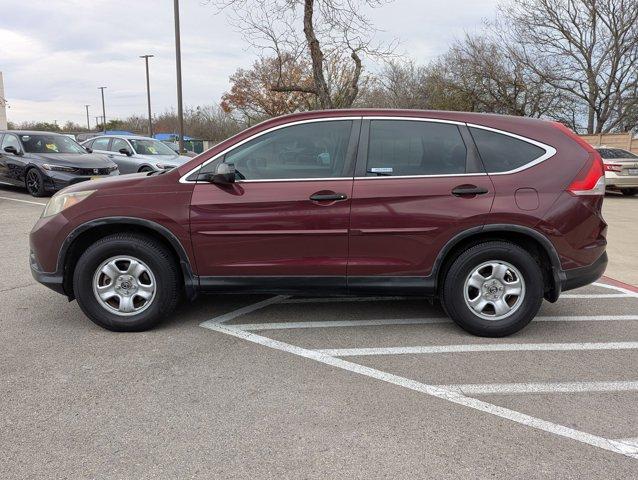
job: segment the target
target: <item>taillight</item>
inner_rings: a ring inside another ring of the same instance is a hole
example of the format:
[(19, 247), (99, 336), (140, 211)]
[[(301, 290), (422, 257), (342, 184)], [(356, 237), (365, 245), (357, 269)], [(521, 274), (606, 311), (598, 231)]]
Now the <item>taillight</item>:
[(617, 164), (613, 164), (605, 163), (604, 165), (604, 169), (605, 171), (616, 172), (622, 172), (622, 165)]
[(605, 195), (605, 180), (602, 161), (599, 155), (595, 154), (588, 159), (588, 164), (583, 167), (566, 190), (575, 195)]
[(574, 195), (605, 195), (605, 186), (604, 165), (600, 154), (588, 143), (564, 125), (558, 122), (554, 122), (555, 126), (573, 139), (589, 153), (589, 157), (586, 165), (581, 169), (576, 177), (568, 187), (567, 191)]

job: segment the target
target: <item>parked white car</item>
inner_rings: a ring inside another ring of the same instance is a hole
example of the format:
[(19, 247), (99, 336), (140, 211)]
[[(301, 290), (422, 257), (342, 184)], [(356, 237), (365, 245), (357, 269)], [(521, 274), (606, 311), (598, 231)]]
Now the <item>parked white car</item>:
[(89, 139), (81, 144), (85, 147), (90, 148), (93, 152), (106, 154), (108, 158), (117, 164), (121, 174), (169, 170), (179, 166), (192, 159), (190, 157), (179, 155), (164, 143), (150, 137), (136, 136), (103, 135)]
[(638, 193), (638, 155), (632, 153), (624, 149), (602, 146), (595, 147), (603, 159), (605, 174), (606, 188), (610, 190), (619, 191), (623, 194), (631, 196)]

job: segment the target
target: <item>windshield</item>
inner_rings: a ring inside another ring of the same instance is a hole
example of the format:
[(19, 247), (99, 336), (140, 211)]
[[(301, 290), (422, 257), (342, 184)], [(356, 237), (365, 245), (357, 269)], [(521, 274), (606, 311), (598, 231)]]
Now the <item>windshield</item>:
[(64, 154), (87, 154), (86, 150), (71, 138), (60, 135), (49, 135), (45, 134), (29, 135), (19, 135), (26, 152), (33, 153)]
[(598, 151), (603, 159), (617, 159), (628, 158), (637, 159), (638, 156), (628, 151), (622, 149), (604, 148), (599, 148)]
[(129, 141), (132, 145), (136, 152), (141, 155), (169, 155), (174, 156), (175, 152), (162, 142), (156, 140), (144, 139), (129, 139)]

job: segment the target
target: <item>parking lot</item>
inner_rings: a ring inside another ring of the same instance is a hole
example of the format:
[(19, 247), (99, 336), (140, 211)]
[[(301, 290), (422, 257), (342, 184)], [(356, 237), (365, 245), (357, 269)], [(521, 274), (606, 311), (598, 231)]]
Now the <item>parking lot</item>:
[(77, 305), (35, 283), (28, 269), (28, 233), (45, 203), (8, 186), (0, 189), (0, 293), (2, 409), (1, 478), (570, 478), (636, 478), (638, 470), (638, 306), (635, 245), (635, 214), (638, 198), (608, 196), (604, 212), (610, 224), (610, 265), (607, 274), (631, 285), (606, 280), (565, 294), (557, 304), (544, 303), (538, 318), (518, 334), (502, 339), (475, 338), (454, 326), (437, 306), (415, 298), (309, 298), (278, 296), (208, 296), (181, 307), (176, 315), (154, 331), (122, 335), (100, 329), (84, 317)]

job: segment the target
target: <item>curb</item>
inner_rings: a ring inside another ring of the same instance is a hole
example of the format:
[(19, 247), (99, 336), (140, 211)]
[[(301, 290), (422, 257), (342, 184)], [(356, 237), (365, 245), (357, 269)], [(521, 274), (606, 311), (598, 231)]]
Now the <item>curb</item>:
[(602, 276), (601, 278), (604, 282), (614, 286), (626, 289), (635, 293), (638, 293), (638, 287), (635, 286), (606, 276)]

